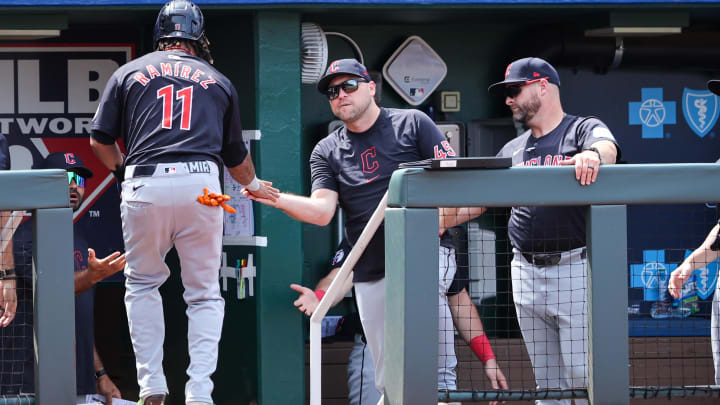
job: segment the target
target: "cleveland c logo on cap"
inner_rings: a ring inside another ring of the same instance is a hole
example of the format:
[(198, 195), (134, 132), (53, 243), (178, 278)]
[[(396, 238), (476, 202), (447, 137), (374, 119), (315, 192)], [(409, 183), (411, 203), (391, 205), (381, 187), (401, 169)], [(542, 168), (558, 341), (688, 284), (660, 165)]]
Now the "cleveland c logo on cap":
[(76, 162), (75, 158), (73, 153), (65, 153), (64, 155), (66, 163), (69, 164), (75, 164)]
[(337, 72), (339, 68), (338, 65), (338, 61), (333, 61), (330, 67), (330, 72), (333, 73)]
[(510, 63), (507, 67), (505, 73), (505, 77), (507, 78), (510, 72), (511, 67), (512, 65), (512, 63)]

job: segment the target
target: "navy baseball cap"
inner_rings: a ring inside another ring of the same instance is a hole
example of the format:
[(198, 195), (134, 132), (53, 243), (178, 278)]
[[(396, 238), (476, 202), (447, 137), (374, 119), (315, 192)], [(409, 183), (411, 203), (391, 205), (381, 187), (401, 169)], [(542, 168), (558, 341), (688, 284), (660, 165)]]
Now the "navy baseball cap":
[(555, 68), (549, 63), (541, 58), (533, 57), (518, 59), (508, 65), (505, 72), (505, 80), (493, 84), (489, 86), (488, 91), (492, 90), (498, 86), (503, 86), (509, 84), (524, 83), (545, 78), (551, 83), (560, 86), (560, 81), (559, 76)]
[(720, 95), (720, 80), (711, 80), (707, 82), (707, 86), (708, 90), (709, 90), (716, 95)]
[(34, 165), (34, 169), (62, 169), (75, 172), (86, 178), (90, 178), (93, 176), (93, 172), (83, 165), (81, 158), (76, 154), (69, 152), (56, 152), (49, 155), (43, 160)]
[(317, 85), (318, 91), (323, 94), (326, 94), (329, 84), (334, 77), (341, 75), (354, 75), (364, 79), (369, 82), (372, 81), (365, 66), (363, 65), (355, 59), (343, 59), (337, 60), (331, 63), (323, 76), (319, 81)]

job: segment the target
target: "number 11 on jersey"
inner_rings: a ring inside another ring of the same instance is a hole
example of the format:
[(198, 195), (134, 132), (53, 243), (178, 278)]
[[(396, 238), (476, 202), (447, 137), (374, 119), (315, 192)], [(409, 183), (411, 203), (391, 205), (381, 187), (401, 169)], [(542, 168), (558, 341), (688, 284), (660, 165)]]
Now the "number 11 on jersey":
[(178, 90), (173, 100), (174, 89), (174, 85), (168, 85), (157, 90), (157, 98), (163, 100), (162, 128), (167, 129), (172, 129), (172, 123), (174, 100), (181, 100), (181, 121), (180, 130), (190, 130), (191, 124), (192, 100), (193, 86), (186, 87)]

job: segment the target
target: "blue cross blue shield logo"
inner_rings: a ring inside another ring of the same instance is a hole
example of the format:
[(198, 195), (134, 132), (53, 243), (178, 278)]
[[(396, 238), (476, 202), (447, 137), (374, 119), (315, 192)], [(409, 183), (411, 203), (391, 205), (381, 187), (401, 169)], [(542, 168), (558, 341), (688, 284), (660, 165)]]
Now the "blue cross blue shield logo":
[(676, 103), (672, 101), (663, 101), (663, 88), (641, 88), (641, 102), (628, 102), (629, 125), (642, 125), (642, 139), (662, 139), (664, 135), (664, 125), (676, 124)]
[(702, 138), (713, 128), (720, 114), (720, 107), (717, 96), (707, 90), (696, 90), (684, 88), (682, 100), (683, 108), (683, 114), (688, 125), (696, 134)]

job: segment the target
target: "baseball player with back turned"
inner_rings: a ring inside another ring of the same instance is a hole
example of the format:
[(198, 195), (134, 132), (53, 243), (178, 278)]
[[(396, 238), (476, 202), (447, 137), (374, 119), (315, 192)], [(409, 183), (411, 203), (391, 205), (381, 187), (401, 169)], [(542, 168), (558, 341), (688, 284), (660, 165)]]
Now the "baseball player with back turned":
[[(213, 67), (202, 13), (195, 4), (184, 0), (175, 0), (163, 5), (157, 19), (154, 35), (156, 50), (119, 68), (108, 81), (92, 126), (91, 145), (99, 159), (122, 180), (121, 212), (127, 260), (125, 301), (136, 362), (142, 405), (162, 405), (169, 391), (162, 367), (164, 331), (163, 310), (159, 288), (171, 274), (163, 259), (174, 244), (179, 257), (188, 319), (188, 337), (190, 360), (185, 395), (186, 404), (212, 404), (213, 384), (209, 376), (215, 371), (224, 312), (224, 302), (219, 292), (218, 274), (221, 258), (223, 215), (221, 207), (199, 204), (198, 199), (204, 188), (220, 194), (219, 172), (223, 162), (233, 176), (252, 196), (275, 201), (278, 193), (269, 183), (257, 179), (252, 161), (242, 140), (237, 93), (230, 81)], [(128, 155), (124, 160), (117, 143), (118, 138), (124, 140)]]

